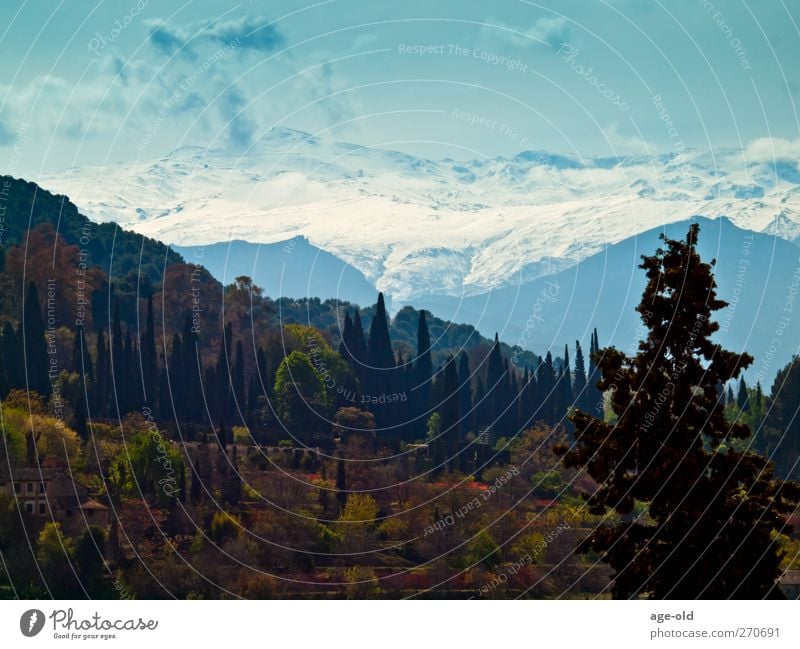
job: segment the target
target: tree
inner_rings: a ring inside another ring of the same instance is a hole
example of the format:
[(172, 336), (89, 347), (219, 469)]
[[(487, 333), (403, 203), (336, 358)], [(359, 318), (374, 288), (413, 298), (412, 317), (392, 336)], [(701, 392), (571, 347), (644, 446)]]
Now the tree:
[(283, 424), (296, 439), (304, 439), (306, 434), (320, 431), (328, 404), (328, 397), (325, 382), (313, 366), (308, 356), (301, 351), (293, 351), (282, 361), (277, 370), (274, 389), (277, 402), (277, 412)]
[(459, 355), (458, 375), (459, 395), (459, 405), (461, 417), (461, 438), (466, 440), (467, 434), (473, 429), (472, 422), (473, 417), (472, 404), (471, 374), (468, 354), (462, 350)]
[(152, 407), (155, 402), (155, 394), (158, 374), (157, 359), (155, 341), (155, 332), (153, 306), (152, 291), (149, 291), (147, 301), (146, 324), (145, 333), (141, 347), (142, 365), (142, 379), (146, 403)]
[(749, 412), (748, 388), (743, 377), (741, 377), (739, 383), (737, 398), (737, 405), (739, 409), (743, 412)]
[(412, 427), (416, 439), (424, 434), (426, 420), (430, 406), (431, 380), (433, 367), (432, 362), (430, 337), (426, 319), (426, 313), (423, 309), (419, 313), (417, 332), (417, 354), (414, 364), (414, 379), (412, 389), (414, 404), (413, 409), (414, 423)]
[(34, 282), (30, 282), (28, 288), (23, 307), (23, 332), (24, 368), (27, 373), (27, 384), (29, 388), (46, 397), (50, 395), (51, 385), (49, 378), (49, 365), (47, 344), (45, 338), (45, 327), (37, 289)]
[[(586, 497), (591, 513), (601, 515), (612, 509), (623, 517), (620, 523), (598, 527), (580, 546), (581, 551), (597, 551), (614, 570), (612, 594), (619, 599), (647, 595), (653, 598), (750, 598), (781, 597), (776, 585), (782, 559), (773, 536), (784, 529), (786, 518), (800, 498), (799, 485), (773, 479), (772, 463), (749, 451), (737, 451), (725, 441), (748, 438), (750, 431), (742, 422), (728, 423), (716, 387), (734, 378), (752, 361), (751, 355), (728, 352), (710, 339), (719, 326), (710, 316), (727, 305), (717, 298), (711, 264), (703, 263), (696, 250), (699, 227), (693, 223), (685, 241), (662, 238), (665, 245), (641, 262), (648, 281), (638, 310), (649, 333), (634, 358), (612, 347), (596, 353), (601, 389), (608, 391), (616, 422), (612, 424), (580, 410), (574, 412), (576, 444), (559, 448), (567, 467), (584, 467), (597, 484), (596, 490)], [(642, 503), (648, 516), (631, 516), (637, 503)]]
[(790, 362), (779, 371), (773, 383), (765, 424), (759, 432), (757, 443), (760, 450), (774, 459), (778, 476), (800, 480), (800, 357), (794, 356)]
[(590, 406), (586, 375), (585, 362), (580, 342), (575, 340), (576, 349), (574, 375), (574, 383), (575, 405), (586, 412), (590, 412)]

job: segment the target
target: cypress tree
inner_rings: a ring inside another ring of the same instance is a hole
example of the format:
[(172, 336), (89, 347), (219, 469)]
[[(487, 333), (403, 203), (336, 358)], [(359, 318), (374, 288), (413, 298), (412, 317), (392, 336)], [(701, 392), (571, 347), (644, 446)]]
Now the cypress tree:
[(101, 327), (98, 331), (96, 339), (96, 379), (93, 389), (93, 399), (94, 407), (93, 411), (100, 416), (107, 411), (108, 396), (110, 376), (108, 349), (105, 337), (104, 331)]
[(342, 338), (338, 350), (340, 355), (353, 367), (354, 359), (352, 354), (353, 338), (353, 324), (349, 314), (346, 310), (342, 334)]
[(439, 409), (441, 425), (441, 436), (447, 447), (447, 452), (450, 456), (456, 452), (458, 440), (460, 412), (459, 404), (460, 400), (457, 368), (454, 356), (449, 356), (445, 364), (442, 377), (443, 386), (441, 404)]
[(246, 408), (245, 399), (245, 372), (243, 346), (241, 340), (237, 340), (233, 372), (233, 390), (237, 405), (238, 412), (244, 412)]
[(467, 434), (473, 429), (473, 423), (474, 414), (472, 411), (472, 399), (471, 376), (468, 354), (462, 350), (459, 355), (458, 375), (459, 395), (459, 406), (461, 414), (461, 440), (466, 439)]
[(36, 286), (34, 282), (30, 282), (23, 306), (23, 318), (22, 335), (24, 354), (24, 368), (27, 372), (28, 385), (30, 389), (41, 395), (46, 399), (51, 394), (50, 371), (47, 343), (45, 337), (45, 326)]
[(21, 346), (18, 342), (17, 335), (11, 323), (7, 320), (3, 327), (2, 336), (0, 339), (0, 356), (3, 361), (0, 368), (4, 376), (4, 382), (3, 391), (0, 396), (5, 396), (11, 389), (24, 387), (23, 360), (22, 362)]
[(580, 343), (576, 340), (576, 350), (574, 374), (574, 386), (575, 402), (577, 407), (588, 413), (591, 407), (588, 397), (587, 383), (584, 357)]
[(147, 301), (146, 324), (145, 334), (141, 346), (142, 370), (142, 377), (145, 401), (148, 405), (153, 406), (155, 403), (155, 396), (158, 374), (157, 357), (155, 343), (155, 333), (152, 292), (153, 291), (149, 291)]
[[(646, 595), (654, 599), (737, 598), (758, 599), (782, 596), (776, 585), (782, 556), (775, 536), (782, 530), (800, 498), (800, 486), (773, 479), (772, 463), (749, 451), (738, 451), (727, 441), (748, 438), (751, 430), (742, 422), (728, 423), (715, 387), (734, 378), (753, 361), (751, 355), (729, 352), (710, 339), (720, 326), (710, 316), (728, 305), (717, 298), (712, 266), (702, 262), (695, 248), (699, 226), (693, 223), (685, 241), (662, 238), (665, 245), (641, 262), (648, 280), (638, 311), (644, 316), (648, 334), (633, 358), (611, 347), (597, 354), (601, 388), (609, 390), (611, 407), (618, 419), (612, 424), (578, 410), (573, 414), (577, 443), (559, 448), (568, 467), (584, 467), (598, 485), (593, 493), (586, 496), (590, 512), (600, 516), (610, 508), (623, 517), (620, 523), (596, 528), (579, 549), (598, 552), (614, 570), (612, 594), (619, 599)], [(630, 516), (636, 503), (644, 504), (647, 516)]]
[(555, 424), (555, 401), (556, 403), (555, 390), (556, 380), (551, 352), (549, 350), (546, 355), (543, 363), (540, 363), (537, 373), (537, 383), (541, 404), (542, 420), (551, 425)]
[(169, 389), (171, 396), (172, 405), (178, 422), (185, 422), (185, 393), (186, 385), (183, 353), (184, 349), (180, 335), (177, 332), (173, 334), (171, 352), (168, 370), (169, 376)]
[(729, 384), (727, 391), (727, 396), (726, 405), (731, 406), (735, 404), (735, 399), (734, 394), (730, 385)]
[(432, 368), (431, 343), (424, 310), (420, 310), (418, 319), (417, 338), (417, 355), (414, 365), (414, 383), (412, 391), (414, 402), (414, 434), (417, 438), (425, 436), (426, 422), (429, 415), (430, 403)]
[(109, 386), (109, 391), (112, 395), (117, 407), (121, 414), (127, 413), (126, 403), (128, 392), (127, 379), (127, 368), (125, 364), (125, 358), (118, 297), (115, 296), (112, 311), (111, 354), (110, 353), (111, 382)]
[(384, 300), (383, 293), (379, 293), (375, 316), (373, 317), (370, 328), (368, 351), (368, 362), (373, 370), (380, 369), (393, 368), (395, 364), (395, 360), (392, 350), (388, 324), (388, 317), (386, 311)]
[(737, 407), (744, 412), (749, 412), (748, 393), (747, 387), (744, 378), (742, 377), (739, 382), (737, 398)]

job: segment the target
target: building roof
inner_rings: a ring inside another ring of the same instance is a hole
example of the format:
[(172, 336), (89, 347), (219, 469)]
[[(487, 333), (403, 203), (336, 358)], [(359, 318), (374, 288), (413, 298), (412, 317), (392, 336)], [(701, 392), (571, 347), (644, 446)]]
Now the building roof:
[(10, 473), (6, 471), (0, 472), (0, 478), (3, 482), (12, 481), (45, 481), (50, 480), (63, 473), (60, 469), (50, 468), (24, 467), (12, 469)]
[(779, 583), (783, 585), (800, 585), (800, 570), (785, 570), (779, 578)]
[(93, 499), (89, 499), (80, 505), (80, 509), (85, 510), (106, 510), (109, 508), (104, 505)]

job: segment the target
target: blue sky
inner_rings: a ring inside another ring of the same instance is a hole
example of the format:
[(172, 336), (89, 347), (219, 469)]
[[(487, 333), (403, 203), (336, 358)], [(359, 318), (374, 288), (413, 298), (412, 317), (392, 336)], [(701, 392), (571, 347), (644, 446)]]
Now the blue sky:
[(32, 177), (70, 167), (160, 157), (180, 145), (198, 145), (243, 152), (272, 126), (284, 126), (370, 146), (384, 146), (433, 157), (478, 158), (541, 149), (578, 156), (669, 152), (683, 148), (746, 147), (754, 142), (800, 156), (797, 101), (800, 96), (800, 4), (795, 0), (556, 0), (542, 1), (406, 0), (399, 2), (340, 0), (312, 3), (283, 0), (242, 2), (127, 0), (100, 3), (37, 0), (0, 4), (3, 64), (0, 68), (0, 163), (4, 171)]

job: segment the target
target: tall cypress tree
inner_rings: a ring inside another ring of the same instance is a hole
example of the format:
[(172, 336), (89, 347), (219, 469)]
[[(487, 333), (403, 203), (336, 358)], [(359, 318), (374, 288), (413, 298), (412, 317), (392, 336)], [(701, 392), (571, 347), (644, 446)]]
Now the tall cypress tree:
[(458, 373), (459, 395), (459, 405), (462, 419), (460, 428), (461, 434), (461, 440), (466, 439), (468, 433), (473, 430), (473, 424), (474, 414), (472, 411), (472, 398), (471, 375), (468, 354), (462, 350), (459, 355)]
[(370, 330), (368, 348), (368, 362), (372, 369), (381, 369), (392, 368), (396, 365), (392, 350), (388, 324), (388, 318), (385, 306), (383, 293), (379, 293), (375, 315), (372, 320)]
[(127, 376), (123, 348), (123, 341), (119, 305), (119, 299), (115, 296), (112, 309), (112, 324), (110, 350), (111, 352), (110, 357), (111, 381), (109, 385), (109, 393), (113, 392), (113, 396), (118, 408), (122, 413), (127, 412), (124, 406), (125, 399), (127, 395), (127, 386), (125, 380)]
[(339, 354), (352, 366), (354, 362), (352, 354), (353, 340), (353, 325), (349, 314), (346, 310), (341, 340), (339, 347)]
[(431, 342), (426, 320), (426, 311), (421, 310), (418, 317), (417, 338), (417, 355), (414, 365), (414, 381), (412, 392), (414, 403), (413, 413), (414, 417), (414, 437), (419, 438), (424, 437), (426, 430), (426, 423), (429, 416), (432, 369)]
[(748, 393), (747, 386), (743, 377), (741, 377), (739, 382), (737, 398), (737, 407), (744, 412), (749, 412)]
[(105, 337), (104, 331), (101, 327), (96, 335), (96, 379), (93, 389), (93, 411), (96, 416), (101, 416), (107, 412), (110, 376), (109, 358), (108, 349)]
[(460, 411), (460, 398), (456, 362), (453, 356), (449, 356), (445, 364), (441, 380), (443, 384), (441, 404), (439, 408), (442, 440), (446, 443), (446, 453), (450, 456), (456, 453), (458, 444)]
[(155, 395), (158, 373), (157, 356), (155, 342), (155, 333), (152, 292), (151, 290), (148, 294), (147, 302), (146, 323), (145, 334), (141, 346), (142, 370), (142, 377), (145, 400), (148, 405), (153, 406), (155, 403)]
[(246, 408), (245, 381), (245, 374), (244, 357), (242, 341), (237, 340), (233, 372), (233, 389), (237, 404), (237, 411), (244, 412)]
[[(591, 512), (600, 516), (610, 508), (623, 517), (620, 523), (596, 528), (579, 549), (599, 552), (615, 571), (611, 593), (620, 599), (645, 595), (655, 599), (736, 598), (758, 599), (782, 596), (776, 585), (782, 557), (776, 536), (786, 527), (787, 518), (800, 500), (800, 485), (774, 480), (771, 462), (749, 451), (737, 451), (729, 441), (748, 438), (751, 430), (741, 422), (728, 423), (715, 387), (734, 378), (753, 361), (751, 356), (725, 350), (710, 339), (720, 326), (710, 316), (728, 305), (717, 298), (712, 266), (702, 262), (696, 250), (699, 225), (691, 225), (686, 240), (671, 240), (662, 235), (664, 245), (641, 263), (648, 280), (638, 311), (647, 318), (648, 335), (633, 358), (611, 347), (597, 354), (601, 388), (610, 392), (610, 404), (618, 419), (612, 424), (579, 410), (574, 413), (576, 445), (559, 449), (568, 467), (584, 467), (598, 485), (587, 501)], [(645, 504), (647, 516), (630, 516), (636, 503)]]
[(2, 336), (0, 339), (0, 358), (2, 358), (2, 371), (4, 375), (4, 389), (0, 396), (5, 396), (11, 389), (24, 387), (24, 378), (21, 345), (19, 344), (17, 335), (11, 323), (7, 320), (3, 327)]
[(27, 372), (28, 387), (46, 398), (51, 394), (51, 385), (49, 377), (50, 366), (48, 356), (47, 343), (45, 337), (45, 326), (36, 286), (34, 282), (30, 282), (23, 306), (23, 331), (24, 367)]
[(588, 397), (587, 383), (585, 366), (585, 362), (580, 342), (576, 340), (576, 350), (574, 374), (574, 390), (576, 406), (586, 412), (590, 412), (590, 405)]
[(555, 409), (556, 399), (555, 390), (556, 380), (553, 363), (552, 354), (548, 350), (544, 362), (540, 363), (537, 372), (537, 382), (539, 394), (541, 401), (542, 420), (551, 425), (555, 423)]

